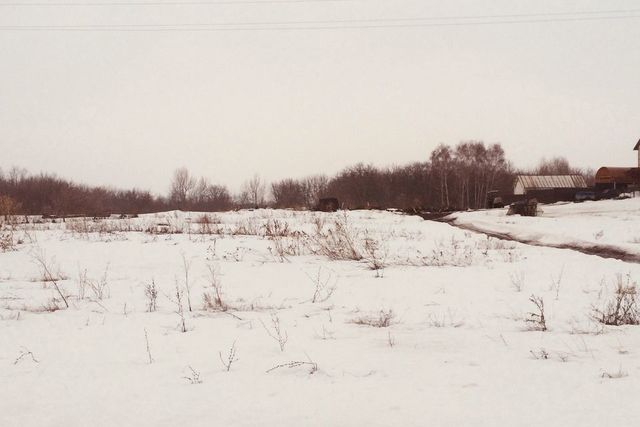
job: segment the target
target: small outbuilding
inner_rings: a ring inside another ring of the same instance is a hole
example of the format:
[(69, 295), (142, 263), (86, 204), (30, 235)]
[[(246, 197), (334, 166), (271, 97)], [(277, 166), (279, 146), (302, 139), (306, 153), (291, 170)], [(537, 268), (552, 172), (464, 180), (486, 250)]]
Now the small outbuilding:
[(595, 182), (596, 188), (601, 190), (609, 188), (620, 190), (624, 190), (631, 186), (637, 185), (640, 181), (640, 168), (616, 167), (602, 167), (596, 172)]
[(640, 140), (634, 145), (633, 150), (638, 152), (638, 167), (601, 167), (597, 172), (595, 178), (595, 185), (596, 189), (602, 191), (608, 189), (623, 191), (631, 189), (637, 189), (640, 185)]
[(583, 176), (579, 175), (517, 175), (514, 185), (514, 195), (523, 195), (531, 193), (533, 191), (571, 190), (579, 191), (588, 187)]

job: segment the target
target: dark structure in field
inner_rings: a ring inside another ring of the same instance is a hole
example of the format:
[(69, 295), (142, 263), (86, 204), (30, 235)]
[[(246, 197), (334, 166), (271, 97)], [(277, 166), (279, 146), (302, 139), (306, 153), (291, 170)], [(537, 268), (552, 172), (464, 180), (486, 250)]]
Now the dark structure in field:
[(528, 199), (521, 200), (511, 204), (508, 211), (507, 215), (535, 216), (537, 216), (537, 207), (538, 201), (534, 198)]
[(614, 189), (623, 191), (629, 189), (629, 187), (637, 186), (640, 181), (640, 168), (608, 167), (602, 167), (596, 172), (595, 183), (596, 190)]
[(580, 175), (520, 175), (516, 177), (514, 185), (514, 195), (522, 195), (529, 199), (535, 198), (538, 202), (545, 203), (554, 203), (560, 201), (573, 201), (577, 193), (584, 190), (588, 187), (584, 177)]
[(637, 190), (640, 186), (640, 139), (635, 145), (633, 149), (634, 151), (638, 151), (638, 167), (602, 167), (596, 172), (595, 183), (596, 190), (602, 191), (608, 189), (623, 191), (632, 190)]
[(583, 176), (573, 174), (575, 175), (518, 175), (515, 180), (513, 193), (516, 195), (528, 194), (533, 191), (566, 190), (576, 190), (588, 188), (586, 182)]
[(512, 194), (502, 194), (495, 192), (489, 192), (488, 197), (488, 204), (489, 208), (502, 207), (519, 201), (535, 199), (539, 203), (553, 203), (561, 201), (573, 201), (577, 193), (586, 189), (587, 185), (583, 176), (579, 175), (518, 175), (514, 181)]
[(316, 210), (324, 212), (334, 212), (338, 210), (340, 206), (339, 201), (337, 198), (323, 198), (319, 200), (318, 205), (316, 208)]

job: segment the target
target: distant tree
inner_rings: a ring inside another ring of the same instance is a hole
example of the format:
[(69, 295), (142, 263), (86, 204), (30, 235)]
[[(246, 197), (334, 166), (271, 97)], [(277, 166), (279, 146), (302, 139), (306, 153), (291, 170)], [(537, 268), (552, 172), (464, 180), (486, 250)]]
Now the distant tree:
[(563, 157), (555, 157), (548, 160), (544, 158), (540, 160), (538, 166), (534, 169), (533, 173), (539, 175), (579, 175), (583, 176), (588, 186), (594, 185), (595, 179), (595, 170), (591, 168), (580, 168), (571, 166), (568, 160)]
[(305, 206), (305, 189), (302, 182), (292, 179), (283, 179), (283, 180), (275, 182), (271, 184), (271, 189), (274, 205), (277, 208), (301, 208)]
[(233, 206), (232, 198), (229, 191), (225, 186), (217, 185), (210, 185), (207, 190), (207, 202), (210, 210), (217, 211), (225, 211), (231, 209)]
[(404, 166), (396, 166), (388, 170), (383, 172), (384, 187), (386, 193), (385, 202), (385, 206), (397, 208), (418, 210), (428, 206), (433, 203), (430, 199), (434, 193), (430, 164), (427, 162), (422, 163), (415, 163)]
[(540, 161), (534, 172), (538, 175), (568, 175), (574, 173), (567, 159), (563, 157), (555, 157), (548, 160), (544, 158)]
[(253, 177), (246, 181), (243, 185), (241, 195), (241, 201), (245, 202), (249, 205), (254, 208), (264, 207), (266, 203), (265, 196), (266, 198), (266, 186), (261, 177), (256, 173)]
[(304, 201), (306, 208), (313, 209), (318, 205), (319, 199), (325, 196), (327, 192), (329, 180), (326, 175), (314, 175), (306, 177), (302, 180), (302, 184), (304, 196)]
[(47, 174), (31, 175), (23, 168), (13, 167), (10, 173), (0, 177), (0, 195), (9, 197), (16, 201), (13, 214), (55, 214), (63, 217), (70, 214), (93, 215), (103, 215), (109, 213), (137, 213), (158, 211), (168, 209), (168, 203), (160, 197), (156, 198), (147, 191), (133, 190), (117, 190), (101, 187), (92, 187), (81, 185)]
[(367, 165), (362, 163), (358, 163), (341, 171), (332, 179), (328, 183), (327, 191), (333, 196), (338, 198), (344, 207), (351, 208), (361, 208), (382, 207), (384, 203), (384, 182), (382, 172), (371, 165)]
[(16, 185), (26, 178), (26, 177), (28, 173), (26, 169), (21, 167), (13, 166), (10, 170), (8, 174), (8, 177), (9, 181), (12, 185)]
[(434, 172), (437, 178), (440, 196), (441, 197), (440, 204), (442, 206), (450, 206), (449, 187), (449, 178), (453, 168), (453, 154), (450, 147), (443, 144), (440, 144), (431, 154), (430, 160)]
[(595, 180), (596, 170), (593, 168), (585, 168), (583, 169), (577, 169), (578, 173), (584, 177), (587, 185), (590, 186), (594, 186), (595, 184)]
[(182, 167), (175, 170), (171, 184), (170, 197), (171, 202), (177, 205), (181, 209), (186, 209), (188, 200), (196, 185), (196, 181), (190, 174), (186, 168)]
[(494, 189), (505, 190), (510, 187), (513, 180), (513, 174), (511, 166), (505, 157), (504, 151), (498, 143), (487, 146), (481, 141), (465, 141), (460, 143), (453, 149), (441, 144), (431, 153), (430, 173), (427, 186), (439, 194), (439, 199), (434, 200), (434, 207), (449, 207), (453, 205), (461, 209), (486, 207), (487, 192)]
[(226, 187), (223, 186), (210, 184), (206, 178), (200, 178), (194, 188), (189, 201), (193, 209), (204, 211), (222, 211), (230, 209), (232, 206), (232, 200), (229, 192)]
[[(193, 205), (198, 206), (202, 205), (202, 204), (206, 203), (208, 189), (210, 185), (208, 180), (206, 178), (202, 177), (198, 179), (192, 191), (191, 190), (190, 200)], [(195, 209), (199, 209), (197, 206)]]

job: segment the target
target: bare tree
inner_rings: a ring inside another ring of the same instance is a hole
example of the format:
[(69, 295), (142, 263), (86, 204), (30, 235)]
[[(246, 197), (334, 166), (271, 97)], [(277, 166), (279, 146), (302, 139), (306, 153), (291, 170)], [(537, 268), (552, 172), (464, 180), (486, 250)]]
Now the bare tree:
[(246, 200), (252, 207), (257, 208), (264, 206), (265, 204), (266, 186), (261, 177), (256, 173), (252, 178), (246, 181), (243, 185), (242, 192), (243, 196)]
[(438, 175), (439, 183), (439, 189), (441, 197), (441, 206), (450, 206), (449, 191), (449, 178), (452, 168), (452, 153), (450, 147), (441, 144), (431, 153), (431, 162)]
[(194, 185), (191, 196), (191, 201), (194, 205), (198, 206), (202, 205), (206, 202), (208, 189), (210, 185), (208, 181), (205, 177), (200, 177)]
[(285, 179), (271, 184), (271, 190), (273, 197), (274, 204), (276, 208), (302, 208), (305, 204), (304, 186), (301, 182), (291, 179)]
[(171, 185), (170, 196), (170, 200), (181, 208), (186, 208), (188, 200), (196, 185), (195, 178), (191, 177), (189, 171), (183, 167), (174, 171), (173, 179)]
[(15, 185), (26, 179), (27, 175), (27, 170), (24, 168), (13, 166), (9, 171), (8, 176), (9, 182)]
[(206, 178), (202, 177), (196, 183), (191, 193), (190, 202), (194, 209), (205, 211), (219, 211), (231, 209), (232, 204), (231, 197), (226, 187), (219, 185), (212, 185)]
[(572, 170), (567, 159), (563, 157), (555, 157), (548, 160), (544, 158), (540, 161), (535, 171), (536, 174), (543, 175), (567, 175), (572, 173)]
[(329, 180), (326, 175), (315, 175), (304, 178), (302, 184), (303, 185), (305, 202), (307, 208), (311, 209), (317, 206), (320, 198), (324, 196), (327, 191)]

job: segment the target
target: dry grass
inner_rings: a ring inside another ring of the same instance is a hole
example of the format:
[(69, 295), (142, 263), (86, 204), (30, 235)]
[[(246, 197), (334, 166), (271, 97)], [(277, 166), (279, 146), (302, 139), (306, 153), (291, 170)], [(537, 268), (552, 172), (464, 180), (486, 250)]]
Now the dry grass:
[(354, 318), (349, 322), (359, 325), (364, 325), (379, 328), (384, 328), (388, 327), (392, 325), (395, 318), (394, 312), (390, 309), (388, 310), (380, 310), (377, 314), (373, 315), (364, 315)]
[(214, 311), (225, 311), (229, 310), (228, 304), (224, 301), (222, 289), (222, 284), (219, 275), (218, 269), (212, 265), (208, 265), (209, 277), (209, 284), (206, 291), (203, 294), (203, 302), (205, 310)]
[(359, 261), (363, 259), (361, 251), (362, 245), (360, 233), (349, 224), (347, 212), (334, 220), (328, 227), (323, 219), (316, 218), (314, 233), (308, 235), (307, 245), (312, 253), (322, 255), (332, 260), (352, 260)]
[(636, 325), (640, 324), (640, 312), (637, 305), (637, 290), (635, 282), (631, 282), (629, 275), (625, 279), (620, 274), (617, 278), (617, 284), (614, 297), (605, 303), (603, 308), (593, 307), (592, 317), (597, 321), (605, 325), (617, 326), (626, 325)]

